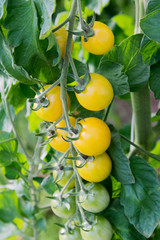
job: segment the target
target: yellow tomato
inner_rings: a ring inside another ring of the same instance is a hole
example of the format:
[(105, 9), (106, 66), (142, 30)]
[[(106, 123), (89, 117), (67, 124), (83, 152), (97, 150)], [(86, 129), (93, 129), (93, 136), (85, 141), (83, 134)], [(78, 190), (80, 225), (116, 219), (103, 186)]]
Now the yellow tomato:
[[(96, 158), (92, 161), (88, 161), (82, 168), (78, 168), (78, 171), (81, 177), (86, 180), (90, 182), (100, 182), (106, 179), (110, 174), (112, 167), (112, 163), (111, 159), (107, 153), (104, 153), (102, 154), (94, 157)], [(80, 165), (81, 161), (77, 160), (77, 166)]]
[(109, 81), (103, 76), (99, 74), (93, 73), (91, 73), (91, 79), (90, 81), (83, 92), (76, 94), (76, 96), (80, 104), (85, 108), (92, 111), (99, 111), (106, 108), (111, 102), (113, 98), (113, 89)]
[(86, 42), (85, 43), (83, 35), (81, 41), (84, 48), (89, 52), (96, 55), (101, 55), (106, 53), (109, 51), (110, 51), (114, 44), (114, 36), (111, 30), (106, 24), (96, 21), (95, 22), (93, 28), (95, 34), (93, 37), (89, 37), (88, 41)]
[[(63, 28), (58, 29), (55, 33), (54, 31), (54, 35), (57, 41), (60, 48), (62, 54), (62, 58), (64, 59), (66, 47), (67, 37), (67, 31)], [(72, 49), (73, 51), (74, 44), (73, 39), (72, 42)], [(53, 28), (54, 29), (56, 26), (53, 27)]]
[[(61, 117), (63, 112), (62, 103), (60, 95), (61, 94), (61, 90), (60, 86), (56, 86), (50, 90), (46, 95), (49, 101), (50, 102), (48, 106), (44, 108), (45, 107), (42, 107), (38, 110), (36, 112), (37, 115), (42, 119), (46, 121), (50, 121), (52, 122), (56, 121)], [(67, 98), (68, 108), (70, 104), (70, 100), (68, 94), (67, 93)], [(43, 87), (46, 89), (52, 85), (47, 85)], [(34, 104), (34, 107), (38, 106), (36, 105), (38, 104)], [(39, 91), (42, 92), (42, 89)]]
[(82, 154), (90, 156), (96, 156), (101, 154), (105, 152), (109, 146), (111, 141), (111, 133), (109, 128), (105, 122), (97, 118), (93, 117), (89, 117), (79, 122), (82, 126), (82, 130), (81, 130), (79, 139), (74, 141), (73, 142), (73, 143), (75, 146)]
[[(70, 143), (65, 141), (64, 139), (63, 141), (62, 135), (65, 139), (67, 135), (68, 137), (68, 133), (66, 131), (61, 129), (57, 129), (57, 135), (57, 136), (52, 139), (49, 144), (50, 144), (51, 147), (55, 149), (55, 150), (63, 153), (67, 151), (70, 146)], [(66, 127), (65, 122), (66, 121), (62, 120), (55, 126), (58, 128), (58, 127), (63, 128), (65, 128)], [(69, 117), (71, 124), (74, 128), (75, 124), (76, 121), (74, 117)]]

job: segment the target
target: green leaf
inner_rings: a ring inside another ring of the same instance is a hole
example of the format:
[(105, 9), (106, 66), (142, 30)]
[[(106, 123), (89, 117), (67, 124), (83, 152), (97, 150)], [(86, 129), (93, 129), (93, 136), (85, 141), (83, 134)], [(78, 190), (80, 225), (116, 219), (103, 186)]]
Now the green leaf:
[(0, 3), (0, 20), (3, 16), (4, 10), (4, 6), (6, 2), (6, 0), (1, 0)]
[(56, 4), (55, 0), (44, 0), (38, 1), (40, 0), (35, 0), (35, 2), (37, 6), (40, 13), (41, 21), (41, 26), (40, 37), (38, 38), (42, 39), (46, 38), (51, 33), (52, 29), (52, 14), (53, 14), (55, 10)]
[(7, 74), (11, 76), (16, 79), (25, 84), (32, 84), (36, 82), (38, 81), (30, 77), (23, 67), (17, 66), (14, 62), (13, 55), (12, 57), (11, 51), (8, 46), (6, 42), (3, 37), (2, 33), (0, 31), (0, 47), (1, 45), (0, 52), (0, 63), (5, 70)]
[(18, 229), (15, 224), (11, 223), (5, 223), (1, 221), (0, 222), (0, 238), (1, 240), (5, 240), (9, 238), (10, 237), (17, 235), (20, 235), (20, 231)]
[(45, 218), (41, 218), (37, 220), (36, 224), (37, 228), (41, 231), (46, 231), (47, 227), (46, 219)]
[(44, 178), (44, 179), (41, 184), (41, 185), (46, 191), (48, 193), (52, 195), (54, 194), (52, 193), (54, 193), (56, 189), (56, 185), (55, 185), (53, 176), (51, 176)]
[(18, 163), (14, 161), (15, 162), (13, 162), (9, 165), (4, 168), (4, 174), (6, 177), (7, 178), (12, 180), (17, 179), (20, 177), (19, 173), (21, 173), (21, 168)]
[(160, 59), (160, 44), (159, 44), (156, 42), (151, 40), (145, 36), (144, 36), (141, 47), (140, 54), (142, 54), (142, 55), (144, 62), (148, 64), (148, 65), (152, 65), (159, 61)]
[(31, 201), (30, 196), (30, 190), (28, 186), (22, 179), (19, 179), (19, 180), (15, 182), (14, 187), (15, 190), (17, 194), (18, 198), (22, 198), (23, 196), (23, 199), (30, 201)]
[(7, 99), (12, 106), (14, 107), (15, 113), (16, 114), (23, 109), (26, 103), (27, 98), (24, 95), (21, 89), (21, 85), (18, 81), (16, 84), (12, 84), (12, 85), (7, 96)]
[(122, 70), (128, 77), (129, 86), (131, 91), (135, 91), (137, 90), (148, 83), (150, 72), (150, 68), (143, 62), (142, 55), (138, 53), (141, 46), (141, 43), (143, 35), (141, 34), (136, 34), (124, 40), (120, 45), (113, 47), (111, 51), (110, 51), (102, 58), (102, 62), (107, 60), (109, 61), (116, 62), (124, 66)]
[(160, 9), (160, 4), (159, 0), (149, 0), (149, 1), (146, 11), (147, 14), (159, 9)]
[(149, 82), (151, 90), (154, 92), (154, 95), (156, 99), (160, 99), (160, 62), (158, 62), (158, 63), (152, 66), (151, 69), (151, 73)]
[(103, 8), (109, 4), (110, 0), (98, 0), (100, 1), (95, 0), (89, 1), (91, 0), (85, 0), (85, 5), (87, 8), (92, 10), (99, 15), (100, 15), (101, 11), (102, 13)]
[(5, 222), (10, 222), (16, 217), (18, 217), (18, 199), (15, 191), (9, 190), (8, 191), (0, 192), (0, 220), (4, 221)]
[(159, 43), (160, 43), (160, 33), (159, 29), (160, 23), (160, 9), (150, 13), (143, 18), (141, 19), (140, 24), (142, 30), (147, 36), (148, 37), (153, 40)]
[(11, 164), (12, 162), (17, 160), (16, 154), (17, 150), (17, 141), (15, 140), (13, 140), (11, 139), (15, 136), (12, 134), (10, 134), (6, 132), (1, 132), (0, 135), (0, 166), (7, 166)]
[(119, 15), (115, 15), (113, 18), (113, 19), (116, 23), (124, 32), (126, 36), (129, 36), (133, 34), (134, 33), (134, 29), (133, 18), (130, 16), (123, 14), (117, 14)]
[(24, 198), (20, 198), (19, 201), (19, 205), (20, 211), (23, 216), (28, 218), (32, 218), (35, 212), (34, 206), (33, 205), (30, 201), (26, 201), (22, 199)]
[[(1, 131), (11, 132), (12, 128), (12, 126), (10, 122), (10, 120), (7, 116), (4, 109), (2, 104), (0, 104), (0, 127)], [(13, 117), (14, 115), (14, 110), (12, 106), (10, 108), (10, 112), (12, 112)]]
[(112, 62), (107, 60), (108, 59), (103, 58), (100, 63), (97, 70), (98, 73), (101, 74), (109, 80), (113, 88), (114, 92), (115, 95), (120, 96), (125, 94), (129, 92), (129, 89), (128, 78), (126, 74), (122, 72), (123, 67), (121, 64)]
[(113, 227), (116, 233), (117, 234), (124, 240), (145, 240), (146, 238), (139, 233), (129, 222), (126, 216), (125, 216), (123, 207), (120, 204), (120, 203), (119, 199), (115, 199), (107, 209), (106, 208), (105, 216), (109, 221)]
[[(121, 129), (120, 128), (119, 133), (123, 135), (129, 139), (130, 139), (131, 127), (131, 125), (130, 124), (126, 124), (124, 125), (123, 125)], [(130, 148), (130, 144), (123, 139), (121, 137), (120, 141), (121, 139), (121, 145), (123, 149), (126, 154), (129, 153)]]
[(160, 193), (158, 189), (159, 187), (159, 182), (158, 177), (154, 169), (143, 159), (139, 157), (133, 157), (130, 159), (131, 163), (131, 167), (133, 174), (135, 178), (135, 184), (130, 184), (122, 185), (121, 196), (121, 204), (123, 205), (125, 214), (128, 218), (130, 223), (133, 224), (136, 229), (147, 238), (150, 237), (158, 224), (160, 217)]
[(112, 125), (109, 125), (109, 127), (111, 131), (111, 142), (110, 146), (107, 151), (109, 154), (111, 158), (113, 163), (112, 174), (115, 178), (116, 180), (121, 182), (123, 184), (134, 183), (135, 181), (130, 168), (130, 164), (129, 160), (126, 156), (121, 146), (120, 138), (119, 134), (116, 130)]

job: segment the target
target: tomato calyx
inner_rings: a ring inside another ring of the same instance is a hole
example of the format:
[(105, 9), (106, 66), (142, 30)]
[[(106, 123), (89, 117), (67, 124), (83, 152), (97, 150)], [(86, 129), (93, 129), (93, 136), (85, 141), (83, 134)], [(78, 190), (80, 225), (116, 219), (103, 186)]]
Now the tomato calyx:
[[(28, 101), (31, 103), (33, 103), (37, 105), (34, 109), (31, 105), (31, 109), (34, 111), (36, 111), (40, 109), (41, 107), (46, 108), (47, 108), (50, 103), (47, 97), (43, 95), (42, 94), (37, 88), (33, 87), (30, 88), (36, 93), (36, 98), (30, 98)], [(44, 88), (42, 88), (43, 90), (44, 92)]]

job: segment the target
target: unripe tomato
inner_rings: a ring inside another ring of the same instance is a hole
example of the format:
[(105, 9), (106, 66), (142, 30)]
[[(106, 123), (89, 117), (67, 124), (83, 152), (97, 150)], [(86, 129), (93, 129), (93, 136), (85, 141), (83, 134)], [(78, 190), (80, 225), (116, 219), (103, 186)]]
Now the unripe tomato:
[(111, 240), (112, 238), (113, 232), (112, 227), (108, 220), (105, 218), (101, 216), (97, 216), (97, 223), (94, 225), (92, 227), (90, 231), (85, 231), (81, 229), (81, 234), (84, 240)]
[[(108, 206), (110, 201), (110, 197), (108, 192), (107, 190), (102, 184), (96, 183), (93, 187), (88, 193), (87, 197), (87, 199), (85, 195), (80, 195), (79, 199), (79, 203), (80, 201), (82, 207), (86, 210), (93, 213), (97, 213), (102, 211)], [(86, 186), (87, 187), (89, 187), (91, 183), (87, 183)]]
[(105, 122), (97, 118), (93, 117), (90, 117), (80, 121), (79, 122), (82, 126), (82, 130), (81, 130), (79, 139), (74, 141), (73, 142), (75, 146), (82, 154), (90, 156), (96, 156), (101, 154), (106, 151), (110, 144), (111, 140), (111, 133), (109, 128)]
[(106, 53), (109, 51), (110, 51), (114, 44), (114, 36), (111, 30), (106, 24), (96, 21), (95, 22), (93, 28), (95, 34), (93, 37), (89, 37), (88, 41), (86, 42), (84, 42), (84, 39), (83, 35), (81, 40), (83, 47), (89, 52), (96, 55), (101, 55)]
[(106, 108), (111, 102), (113, 98), (113, 89), (109, 81), (103, 76), (99, 74), (93, 73), (91, 73), (91, 79), (90, 81), (83, 92), (76, 94), (76, 96), (80, 104), (85, 108), (92, 111), (99, 111)]
[[(65, 139), (67, 135), (68, 137), (68, 135), (67, 131), (61, 129), (57, 129), (57, 131), (55, 132), (57, 132), (57, 136), (52, 139), (49, 143), (51, 147), (55, 149), (55, 150), (63, 153), (67, 151), (70, 146), (70, 143), (65, 141), (64, 139), (63, 141), (62, 135)], [(60, 128), (64, 128), (66, 127), (65, 122), (66, 121), (62, 120), (55, 126), (58, 128), (58, 127)], [(70, 121), (72, 126), (75, 127), (75, 125), (76, 119), (73, 117), (69, 117)]]
[[(112, 167), (112, 162), (108, 154), (104, 152), (103, 154), (94, 157), (96, 158), (92, 161), (88, 161), (82, 168), (78, 168), (78, 171), (81, 177), (86, 180), (90, 182), (98, 182), (102, 181), (107, 178), (110, 174)], [(77, 166), (80, 165), (81, 161), (77, 160)]]
[[(62, 57), (64, 59), (66, 47), (67, 37), (67, 32), (63, 27), (59, 29), (55, 32), (54, 31), (54, 35), (57, 41), (61, 51)], [(74, 44), (73, 39), (72, 42), (72, 49), (73, 51)], [(53, 27), (53, 28), (54, 29), (56, 26)]]
[[(59, 205), (59, 201), (54, 199), (51, 200), (51, 208), (55, 215), (57, 215), (59, 217), (63, 218), (67, 218), (71, 217), (74, 213), (76, 209), (75, 198), (74, 196), (69, 196), (67, 199), (68, 207), (69, 207), (68, 209), (64, 202), (61, 202), (61, 205)], [(59, 195), (59, 191), (57, 190), (53, 195), (54, 197), (58, 197)]]
[[(52, 122), (56, 121), (61, 117), (63, 112), (62, 103), (60, 95), (61, 90), (60, 86), (56, 86), (50, 90), (46, 95), (50, 103), (49, 104), (46, 108), (42, 107), (38, 110), (36, 112), (37, 115), (42, 119), (46, 121), (50, 121)], [(68, 108), (70, 104), (70, 100), (68, 94), (67, 95), (67, 100)], [(43, 87), (45, 90), (52, 85), (47, 85)], [(34, 104), (34, 106), (35, 108), (37, 104)], [(42, 92), (42, 89), (39, 91)]]
[(67, 233), (63, 234), (64, 230), (65, 229), (61, 229), (59, 235), (59, 240), (82, 240), (82, 238), (79, 230), (78, 229), (74, 229), (72, 233)]
[[(68, 181), (73, 174), (73, 170), (65, 170), (63, 175), (62, 177), (58, 182), (58, 184), (62, 185), (60, 186), (65, 186)], [(71, 159), (68, 159), (66, 162), (65, 166), (68, 167), (73, 167), (73, 164)], [(75, 180), (73, 179), (69, 185), (68, 188), (73, 188), (75, 185)], [(54, 170), (53, 171), (53, 176), (55, 179), (58, 173), (58, 171)], [(55, 167), (57, 166), (57, 163), (56, 163), (52, 166)]]

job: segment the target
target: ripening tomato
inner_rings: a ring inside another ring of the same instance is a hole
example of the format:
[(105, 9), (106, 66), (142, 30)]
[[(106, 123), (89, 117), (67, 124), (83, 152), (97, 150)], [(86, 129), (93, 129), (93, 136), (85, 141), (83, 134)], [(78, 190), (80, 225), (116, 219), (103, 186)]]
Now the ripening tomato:
[[(64, 173), (61, 179), (57, 181), (58, 184), (62, 186), (65, 186), (68, 181), (73, 174), (73, 170), (64, 170)], [(73, 169), (73, 164), (71, 159), (67, 159), (65, 166), (66, 167), (72, 167)], [(73, 179), (69, 185), (68, 188), (73, 188), (75, 185), (75, 180)], [(56, 179), (58, 172), (57, 170), (53, 170), (53, 175), (54, 179)], [(55, 164), (52, 166), (54, 167), (58, 166), (57, 165), (56, 161)]]
[[(96, 158), (92, 161), (88, 161), (82, 168), (78, 168), (78, 171), (81, 177), (86, 180), (90, 182), (98, 182), (102, 181), (107, 178), (110, 174), (112, 167), (112, 163), (111, 159), (107, 153), (105, 152), (102, 154), (94, 157)], [(77, 166), (80, 165), (81, 161), (79, 160), (77, 160)]]
[[(65, 56), (66, 45), (67, 39), (67, 32), (63, 27), (59, 29), (55, 32), (54, 31), (54, 35), (57, 41), (60, 48), (62, 55), (63, 60)], [(72, 42), (72, 49), (73, 51), (74, 44), (73, 39)], [(56, 26), (53, 27), (53, 28), (54, 29)]]
[[(49, 143), (51, 147), (55, 149), (55, 150), (63, 153), (67, 151), (70, 146), (70, 143), (65, 141), (64, 139), (63, 141), (62, 135), (65, 139), (67, 135), (68, 137), (68, 135), (67, 131), (61, 129), (57, 129), (57, 131), (55, 132), (57, 132), (57, 136), (52, 139)], [(64, 128), (66, 127), (65, 122), (66, 121), (62, 120), (55, 126), (58, 128), (58, 127), (60, 128)], [(74, 127), (75, 127), (75, 125), (76, 119), (73, 117), (69, 117), (71, 125)]]
[[(93, 213), (97, 213), (102, 211), (108, 206), (110, 201), (110, 197), (108, 192), (107, 190), (102, 184), (96, 183), (87, 194), (87, 199), (85, 195), (80, 195), (79, 199), (79, 203), (80, 201), (82, 207), (86, 210)], [(92, 183), (87, 183), (86, 186), (87, 189), (91, 184)]]
[(81, 41), (84, 48), (89, 52), (96, 55), (101, 55), (106, 53), (109, 51), (110, 51), (114, 44), (114, 36), (110, 28), (105, 24), (98, 21), (95, 21), (93, 28), (95, 34), (93, 37), (89, 37), (89, 38), (87, 42), (84, 41), (84, 39), (83, 35)]
[(85, 118), (85, 119), (78, 122), (82, 125), (82, 130), (81, 130), (79, 139), (74, 141), (73, 142), (73, 143), (75, 146), (82, 154), (90, 156), (96, 156), (101, 154), (106, 151), (110, 144), (111, 140), (111, 133), (109, 128), (105, 122), (97, 118), (93, 117)]
[[(68, 218), (72, 216), (75, 212), (76, 209), (75, 198), (74, 196), (69, 196), (69, 197), (65, 199), (65, 202), (61, 202), (61, 204), (58, 200), (54, 199), (51, 200), (51, 208), (54, 213), (59, 217), (64, 218)], [(59, 191), (57, 190), (53, 195), (54, 197), (58, 197), (59, 195)]]
[(111, 240), (112, 238), (113, 232), (112, 227), (111, 225), (107, 219), (101, 216), (97, 216), (97, 223), (94, 225), (92, 227), (90, 231), (84, 231), (83, 229), (79, 230), (81, 231), (82, 238), (85, 240)]
[(95, 73), (91, 73), (91, 79), (90, 81), (83, 92), (76, 94), (76, 96), (80, 104), (85, 108), (92, 111), (99, 111), (106, 108), (111, 102), (113, 98), (113, 90), (112, 86), (108, 80), (103, 76), (99, 74)]
[(59, 240), (82, 240), (81, 233), (80, 235), (80, 230), (76, 229), (74, 229), (72, 233), (64, 233), (64, 229), (61, 229), (59, 233)]
[[(46, 108), (42, 107), (38, 110), (36, 112), (37, 115), (42, 119), (46, 121), (48, 121), (52, 122), (56, 121), (62, 116), (63, 112), (62, 103), (60, 95), (61, 94), (61, 90), (60, 86), (56, 86), (50, 90), (46, 95), (50, 103), (49, 104)], [(68, 108), (70, 104), (70, 100), (68, 94), (67, 93), (67, 98)], [(47, 85), (43, 87), (45, 90), (52, 85)], [(34, 107), (35, 108), (37, 104), (35, 102)], [(42, 89), (39, 91), (42, 92)]]

